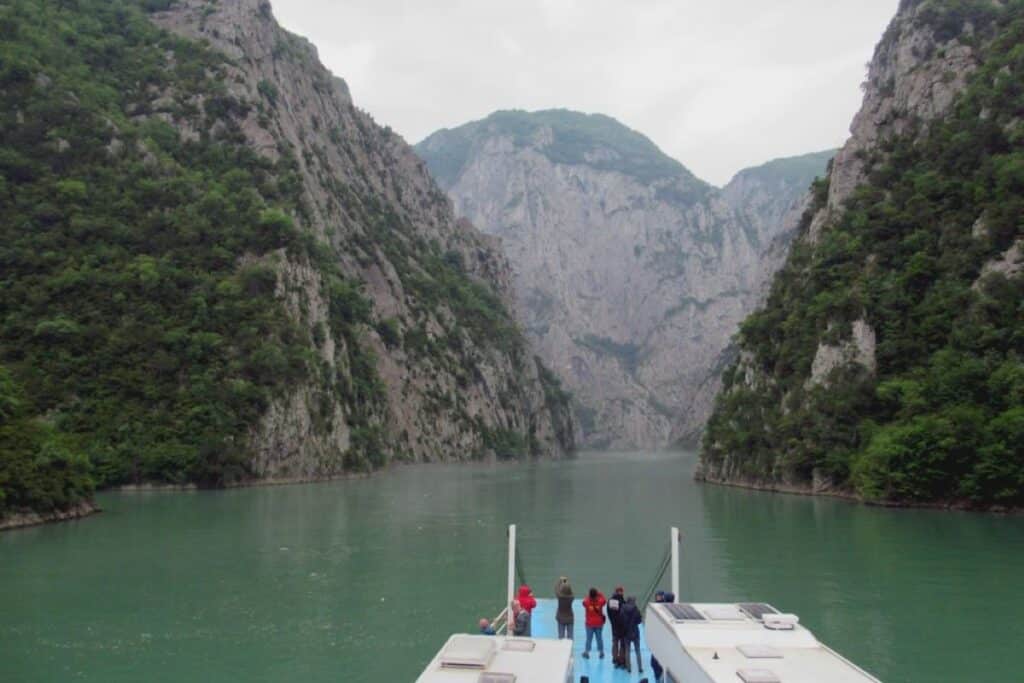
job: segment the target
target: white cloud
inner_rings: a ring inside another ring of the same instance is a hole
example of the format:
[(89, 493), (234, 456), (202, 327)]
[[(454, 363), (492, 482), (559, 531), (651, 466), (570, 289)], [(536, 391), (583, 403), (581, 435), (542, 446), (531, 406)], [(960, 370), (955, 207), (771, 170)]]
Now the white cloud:
[(860, 100), (864, 66), (896, 8), (897, 0), (836, 1), (832, 0), (635, 0), (437, 0), (430, 3), (396, 0), (275, 0), (275, 13), (286, 27), (313, 40), (326, 65), (349, 82), (356, 104), (415, 143), (438, 128), (455, 126), (503, 108), (539, 109), (561, 107), (608, 114), (639, 130), (703, 178), (721, 185), (737, 170), (775, 158), (841, 145)]

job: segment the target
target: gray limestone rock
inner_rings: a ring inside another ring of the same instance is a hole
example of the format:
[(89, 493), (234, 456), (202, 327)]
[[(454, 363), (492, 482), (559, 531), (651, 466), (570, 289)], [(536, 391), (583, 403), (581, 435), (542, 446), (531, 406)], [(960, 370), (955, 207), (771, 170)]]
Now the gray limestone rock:
[(760, 301), (766, 282), (780, 265), (803, 208), (802, 199), (812, 178), (824, 172), (830, 153), (812, 155), (800, 163), (788, 159), (740, 173), (723, 191), (705, 184), (639, 134), (606, 117), (559, 110), (543, 112), (499, 112), (482, 121), (434, 134), (416, 147), (463, 216), (502, 241), (514, 269), (520, 319), (540, 355), (576, 395), (582, 442), (591, 447), (662, 447), (697, 436), (709, 413), (730, 342), (740, 320)]
[[(182, 0), (151, 17), (161, 27), (180, 36), (203, 41), (232, 59), (224, 78), (228, 95), (244, 106), (234, 121), (218, 121), (205, 133), (213, 136), (233, 125), (255, 151), (273, 161), (285, 152), (294, 156), (302, 187), (303, 227), (331, 251), (345, 277), (361, 285), (363, 294), (372, 302), (374, 321), (388, 320), (399, 333), (420, 326), (438, 343), (436, 352), (426, 356), (386, 342), (372, 325), (362, 331), (360, 344), (373, 353), (384, 388), (383, 404), (371, 418), (392, 457), (408, 460), (458, 460), (482, 456), (488, 449), (486, 434), (507, 431), (522, 435), (535, 454), (559, 455), (572, 448), (570, 417), (552, 408), (530, 348), (479, 344), (463, 330), (455, 330), (443, 306), (431, 310), (408, 285), (408, 279), (426, 272), (414, 245), (435, 243), (444, 253), (457, 254), (468, 276), (495, 292), (507, 308), (514, 305), (509, 265), (492, 240), (456, 217), (451, 205), (409, 145), (355, 107), (345, 83), (322, 67), (311, 44), (279, 27), (266, 0)], [(339, 473), (353, 439), (352, 414), (361, 407), (335, 395), (325, 411), (319, 387), (307, 383), (276, 399), (249, 435), (254, 451), (252, 466), (258, 477), (278, 480), (322, 478)], [(277, 274), (277, 294), (315, 339), (328, 329), (329, 285), (316, 265), (282, 251), (263, 259)], [(315, 351), (327, 372), (350, 378), (345, 339), (327, 336)], [(411, 254), (406, 272), (396, 266), (379, 235), (376, 216), (387, 217), (390, 238)], [(186, 138), (197, 139), (192, 121), (170, 118)], [(164, 95), (155, 103), (173, 112)]]

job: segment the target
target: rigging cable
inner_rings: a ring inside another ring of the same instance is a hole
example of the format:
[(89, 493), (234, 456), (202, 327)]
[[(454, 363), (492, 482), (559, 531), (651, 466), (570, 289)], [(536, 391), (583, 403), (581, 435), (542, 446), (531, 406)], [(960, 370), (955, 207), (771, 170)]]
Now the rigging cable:
[[(653, 578), (648, 584), (647, 588), (640, 596), (640, 603), (638, 606), (642, 611), (646, 608), (654, 594), (658, 586), (664, 577), (671, 563), (671, 546), (667, 545), (661, 560), (658, 564), (658, 568)], [(515, 571), (517, 579), (520, 585), (529, 585), (523, 566), (521, 548), (517, 539), (515, 551)]]
[(642, 595), (641, 603), (637, 606), (642, 610), (644, 610), (655, 592), (671, 563), (671, 547), (668, 546), (659, 565), (659, 569), (650, 583), (647, 589)]
[(520, 585), (528, 585), (523, 568), (522, 564), (520, 547), (517, 539), (515, 551), (515, 572)]

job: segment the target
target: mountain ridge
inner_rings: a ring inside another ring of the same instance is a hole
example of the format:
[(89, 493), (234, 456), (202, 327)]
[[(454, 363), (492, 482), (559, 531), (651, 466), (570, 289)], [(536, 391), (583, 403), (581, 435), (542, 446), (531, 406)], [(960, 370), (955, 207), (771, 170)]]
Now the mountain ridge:
[[(699, 179), (641, 135), (609, 117), (561, 110), (538, 112), (499, 113), (428, 137), (416, 148), (454, 200), (458, 212), (503, 241), (514, 266), (520, 301), (519, 316), (541, 355), (577, 396), (583, 442), (591, 446), (662, 447), (698, 434), (717, 385), (716, 367), (742, 311), (749, 310), (763, 289), (763, 280), (780, 258), (768, 250), (785, 231), (781, 223), (813, 177), (778, 194), (775, 203), (753, 177), (749, 193), (733, 197)], [(685, 362), (672, 356), (680, 338), (686, 339)], [(578, 143), (568, 152), (556, 151), (566, 138)], [(609, 144), (600, 136), (607, 131), (614, 132)], [(758, 207), (747, 198), (756, 196), (764, 202)], [(638, 144), (624, 152), (624, 140)], [(583, 133), (577, 129), (596, 120)]]
[[(517, 109), (495, 111), (484, 118), (457, 126), (436, 131), (413, 146), (418, 149), (444, 149), (449, 152), (446, 159), (432, 158), (433, 172), (443, 184), (452, 184), (466, 164), (469, 144), (487, 134), (510, 134), (515, 144), (523, 146), (533, 143), (554, 161), (562, 163), (591, 163), (649, 180), (678, 176), (703, 183), (679, 161), (666, 154), (646, 136), (611, 117), (600, 113), (586, 113), (566, 108), (529, 111)], [(599, 147), (606, 152), (605, 158), (587, 159), (587, 153), (597, 152)], [(544, 140), (532, 139), (543, 131)]]

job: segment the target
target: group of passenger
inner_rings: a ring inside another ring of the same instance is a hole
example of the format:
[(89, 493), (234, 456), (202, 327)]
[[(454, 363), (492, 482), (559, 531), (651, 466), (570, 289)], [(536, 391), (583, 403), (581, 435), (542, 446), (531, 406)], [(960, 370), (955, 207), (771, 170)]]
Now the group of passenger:
[[(511, 605), (513, 634), (517, 636), (530, 636), (532, 631), (531, 626), (532, 611), (536, 607), (537, 602), (532, 590), (527, 584), (520, 587), (517, 599), (513, 600)], [(496, 635), (495, 629), (488, 619), (482, 618), (479, 622), (480, 633), (484, 635)]]
[[(622, 586), (616, 586), (609, 599), (597, 588), (591, 587), (581, 602), (585, 614), (586, 641), (583, 658), (589, 659), (595, 641), (599, 659), (604, 659), (603, 627), (608, 622), (611, 632), (611, 657), (615, 667), (631, 672), (631, 648), (635, 654), (637, 669), (640, 673), (644, 672), (640, 651), (640, 634), (639, 627), (642, 622), (642, 615), (635, 596), (627, 597)], [(555, 584), (555, 594), (558, 604), (555, 616), (559, 639), (572, 639), (575, 617), (573, 609), (574, 593), (569, 579), (562, 575)], [(519, 590), (518, 597), (511, 603), (513, 635), (530, 637), (532, 612), (538, 602), (529, 586), (522, 585)], [(675, 602), (674, 593), (658, 591), (655, 596), (655, 602)], [(652, 654), (650, 664), (656, 680), (661, 681), (662, 668)], [(483, 634), (494, 635), (495, 631), (487, 619), (480, 619), (480, 630)]]
[[(635, 651), (638, 671), (642, 673), (643, 669), (640, 653), (640, 638), (639, 627), (642, 622), (642, 615), (634, 597), (626, 597), (623, 586), (616, 586), (610, 598), (606, 598), (597, 588), (590, 588), (587, 595), (582, 601), (585, 616), (586, 640), (583, 657), (589, 659), (593, 641), (596, 641), (598, 657), (604, 659), (603, 628), (606, 622), (610, 625), (612, 650), (612, 660), (615, 667), (631, 671), (630, 648)], [(568, 638), (571, 637), (572, 622), (570, 622)]]

